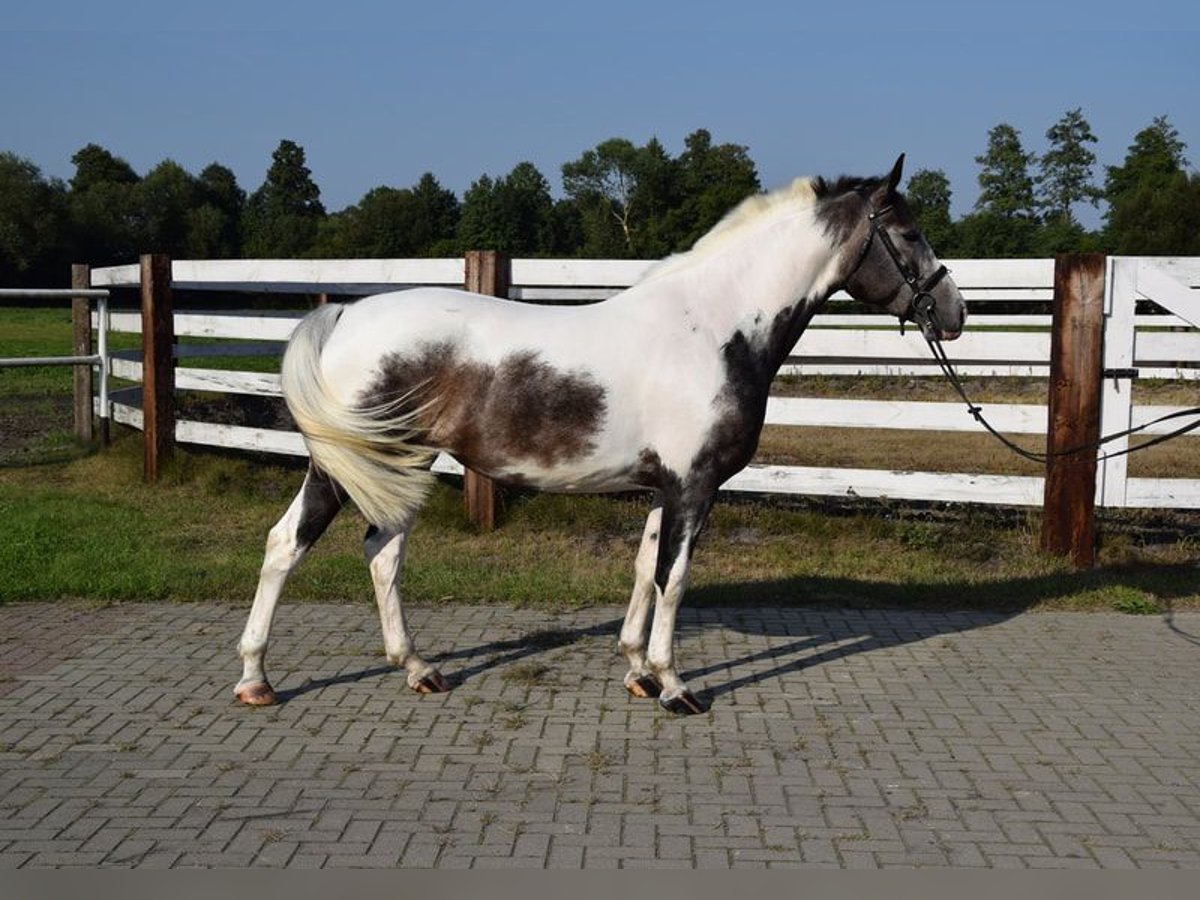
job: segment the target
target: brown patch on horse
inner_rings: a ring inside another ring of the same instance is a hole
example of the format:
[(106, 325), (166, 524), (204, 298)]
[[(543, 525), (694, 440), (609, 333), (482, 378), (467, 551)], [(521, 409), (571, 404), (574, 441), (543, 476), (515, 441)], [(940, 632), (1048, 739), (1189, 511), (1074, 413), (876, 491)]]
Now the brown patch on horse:
[(402, 399), (416, 409), (424, 407), (419, 420), (428, 444), (449, 451), (467, 467), (483, 471), (501, 469), (518, 460), (532, 460), (546, 467), (580, 458), (594, 449), (594, 436), (602, 426), (606, 410), (605, 391), (588, 373), (560, 370), (542, 361), (534, 350), (511, 353), (494, 366), (461, 359), (455, 346), (449, 342), (427, 343), (411, 356), (391, 355), (383, 359), (377, 381), (359, 397), (364, 407), (395, 403)]

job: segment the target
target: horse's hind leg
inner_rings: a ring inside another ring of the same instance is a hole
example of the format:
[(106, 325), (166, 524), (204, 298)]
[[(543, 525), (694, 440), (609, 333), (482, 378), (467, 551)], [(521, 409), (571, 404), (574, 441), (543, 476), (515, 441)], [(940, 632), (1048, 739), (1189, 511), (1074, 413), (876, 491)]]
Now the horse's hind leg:
[(239, 653), (243, 661), (243, 675), (235, 689), (235, 696), (242, 702), (251, 705), (268, 705), (275, 702), (275, 695), (265, 675), (264, 661), (277, 602), (287, 577), (309, 548), (322, 534), (341, 508), (344, 498), (334, 482), (311, 465), (304, 484), (284, 515), (269, 532), (264, 559), (252, 608), (239, 644)]
[(406, 669), (408, 685), (414, 690), (423, 693), (435, 693), (450, 690), (450, 684), (439, 672), (416, 653), (404, 616), (399, 589), (400, 576), (405, 557), (407, 540), (412, 520), (411, 516), (402, 528), (395, 530), (382, 529), (372, 526), (368, 529), (364, 542), (364, 548), (375, 590), (387, 658), (395, 665)]
[(630, 668), (624, 679), (625, 688), (635, 697), (658, 697), (661, 686), (649, 670), (645, 657), (648, 615), (656, 593), (654, 578), (658, 554), (658, 544), (662, 510), (660, 501), (648, 514), (635, 565), (635, 581), (629, 605), (620, 634), (619, 649), (628, 657)]

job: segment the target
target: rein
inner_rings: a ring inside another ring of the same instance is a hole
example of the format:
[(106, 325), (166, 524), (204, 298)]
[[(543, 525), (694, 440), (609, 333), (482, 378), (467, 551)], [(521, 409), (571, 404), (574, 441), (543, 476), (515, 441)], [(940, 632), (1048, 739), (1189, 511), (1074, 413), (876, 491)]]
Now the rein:
[[(1112, 441), (1138, 433), (1158, 423), (1181, 417), (1200, 416), (1200, 407), (1176, 411), (1137, 426), (1104, 436), (1095, 441), (1062, 450), (1040, 453), (1022, 448), (1006, 437), (988, 422), (982, 413), (982, 407), (971, 400), (949, 360), (943, 345), (926, 317), (928, 328), (918, 320), (922, 332), (941, 370), (965, 404), (970, 415), (1003, 445), (1020, 456), (1037, 463), (1046, 463), (1049, 459), (1064, 457), (1095, 450)], [(1122, 456), (1150, 447), (1200, 428), (1200, 417), (1192, 422), (1172, 431), (1118, 451), (1102, 454), (1096, 457), (1097, 462)], [(915, 315), (922, 315), (918, 310)]]
[(952, 365), (939, 337), (935, 311), (936, 303), (930, 291), (949, 273), (944, 264), (923, 281), (905, 264), (889, 235), (881, 226), (879, 219), (892, 210), (892, 204), (877, 210), (872, 209), (867, 218), (871, 229), (849, 274), (857, 270), (866, 258), (877, 235), (913, 296), (905, 313), (899, 315), (901, 334), (907, 318), (917, 324), (941, 371), (965, 404), (970, 415), (1003, 445), (1018, 455), (1033, 462), (1044, 463), (1053, 458), (1065, 457), (1097, 450), (1112, 441), (1138, 433), (1159, 423), (1182, 417), (1198, 417), (1193, 422), (1125, 449), (1096, 456), (1096, 462), (1123, 456), (1151, 447), (1200, 428), (1200, 407), (1176, 411), (1139, 425), (1101, 437), (1096, 441), (1061, 450), (1041, 453), (1024, 449), (999, 432), (983, 415), (981, 406), (972, 401)]

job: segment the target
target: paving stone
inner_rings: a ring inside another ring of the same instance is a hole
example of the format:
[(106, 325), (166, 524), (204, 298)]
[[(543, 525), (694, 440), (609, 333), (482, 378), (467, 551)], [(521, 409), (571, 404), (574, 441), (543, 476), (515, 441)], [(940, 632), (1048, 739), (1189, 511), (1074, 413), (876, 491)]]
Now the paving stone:
[[(1173, 622), (1112, 614), (913, 612), (893, 610), (684, 609), (677, 648), (692, 689), (714, 701), (709, 715), (676, 720), (624, 693), (624, 664), (613, 648), (623, 609), (603, 608), (557, 614), (492, 607), (418, 607), (409, 616), (419, 642), (458, 685), (449, 695), (417, 696), (380, 659), (377, 619), (369, 605), (284, 605), (272, 641), (273, 682), (287, 702), (267, 709), (243, 709), (230, 698), (244, 608), (215, 604), (118, 606), (96, 611), (67, 603), (0, 606), (0, 868), (107, 865), (125, 867), (799, 867), (1196, 867), (1200, 860), (1200, 657), (1186, 635), (1200, 633), (1200, 614), (1176, 613)], [(518, 681), (523, 663), (543, 667), (540, 684)], [(552, 629), (556, 646), (529, 637)]]

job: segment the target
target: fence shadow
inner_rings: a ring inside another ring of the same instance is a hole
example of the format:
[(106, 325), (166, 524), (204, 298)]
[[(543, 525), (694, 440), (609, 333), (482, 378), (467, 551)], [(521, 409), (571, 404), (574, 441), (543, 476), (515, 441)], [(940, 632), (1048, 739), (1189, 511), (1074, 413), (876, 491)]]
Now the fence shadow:
[[(778, 664), (710, 687), (699, 696), (703, 703), (742, 687), (853, 655), (995, 625), (1043, 603), (1092, 587), (1146, 588), (1149, 573), (1139, 569), (1106, 568), (1067, 574), (1060, 573), (987, 582), (947, 582), (904, 584), (824, 577), (795, 577), (746, 583), (711, 584), (697, 587), (688, 594), (694, 613), (680, 616), (680, 634), (718, 627), (756, 635), (797, 638), (790, 643), (680, 672), (686, 680), (769, 660), (778, 660)], [(1200, 648), (1200, 635), (1183, 630), (1176, 622), (1172, 600), (1200, 591), (1200, 569), (1188, 563), (1157, 567), (1150, 579), (1163, 606), (1160, 613), (1165, 630)], [(804, 597), (814, 597), (815, 603), (805, 606)], [(829, 597), (841, 598), (842, 602), (830, 605)]]

